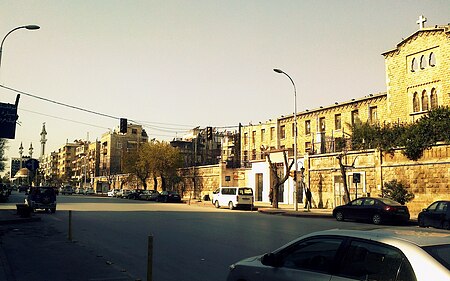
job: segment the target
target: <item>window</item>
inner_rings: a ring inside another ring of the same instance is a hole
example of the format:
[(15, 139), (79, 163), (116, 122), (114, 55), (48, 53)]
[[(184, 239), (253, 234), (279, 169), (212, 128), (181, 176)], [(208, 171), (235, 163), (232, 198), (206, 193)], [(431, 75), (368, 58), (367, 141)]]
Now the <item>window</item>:
[(411, 64), (411, 72), (415, 72), (418, 68), (418, 64), (416, 59), (414, 58), (413, 57)]
[(132, 129), (132, 134), (137, 134), (137, 129)]
[(252, 143), (255, 144), (256, 138), (256, 131), (252, 131)]
[(261, 129), (261, 142), (264, 142), (265, 140), (265, 129)]
[(281, 125), (283, 126), (280, 126), (280, 137), (281, 139), (285, 139), (286, 135), (285, 137), (285, 125)]
[(342, 243), (342, 238), (325, 237), (323, 238), (314, 238), (300, 241), (280, 252), (278, 257), (281, 265), (280, 269), (287, 268), (291, 269), (312, 271), (325, 273), (329, 273), (330, 269), (332, 268), (336, 253)]
[(363, 241), (355, 240), (350, 243), (340, 266), (338, 275), (340, 276), (357, 280), (378, 280), (382, 281), (395, 280), (403, 281), (412, 280), (416, 280), (415, 276), (410, 264), (401, 251), (395, 248), (382, 244)]
[(356, 125), (354, 124), (359, 121), (359, 114), (358, 110), (353, 110), (351, 113), (351, 119), (352, 125)]
[(372, 123), (376, 123), (377, 121), (377, 106), (374, 106), (369, 108), (369, 122)]
[(247, 145), (248, 143), (248, 133), (244, 133), (244, 145)]
[(341, 128), (341, 114), (336, 114), (335, 117), (335, 130), (340, 130)]
[(311, 143), (312, 142), (305, 142), (305, 152), (310, 152), (312, 148)]
[(319, 120), (319, 128), (320, 132), (325, 132), (326, 128), (325, 117), (321, 117)]
[(364, 200), (362, 199), (358, 199), (351, 202), (352, 207), (353, 206), (361, 206)]
[(252, 152), (252, 160), (256, 160), (256, 149), (253, 149)]
[(429, 64), (432, 68), (433, 67), (436, 65), (436, 60), (435, 55), (432, 51), (429, 56)]
[(310, 120), (306, 120), (305, 123), (305, 134), (307, 135), (311, 134), (311, 124)]
[(276, 128), (272, 127), (270, 129), (270, 140), (273, 140), (275, 135), (275, 129)]
[(418, 112), (420, 111), (420, 107), (418, 94), (416, 91), (413, 95), (413, 112)]
[(428, 96), (425, 90), (422, 93), (422, 111), (428, 111), (429, 107), (428, 106)]
[(436, 91), (434, 87), (431, 91), (430, 98), (430, 105), (432, 110), (438, 108), (438, 101)]
[(424, 55), (422, 55), (420, 59), (420, 68), (423, 69), (427, 66), (427, 61)]

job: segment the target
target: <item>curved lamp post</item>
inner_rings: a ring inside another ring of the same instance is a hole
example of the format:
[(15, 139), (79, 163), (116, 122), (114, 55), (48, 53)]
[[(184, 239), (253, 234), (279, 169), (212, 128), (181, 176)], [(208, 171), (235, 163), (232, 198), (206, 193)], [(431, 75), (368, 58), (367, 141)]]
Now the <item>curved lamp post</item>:
[(297, 155), (297, 138), (298, 134), (297, 129), (297, 97), (296, 88), (295, 84), (293, 80), (288, 74), (283, 71), (279, 69), (272, 69), (277, 73), (278, 73), (286, 75), (290, 80), (291, 81), (294, 88), (294, 162), (295, 175), (294, 180), (294, 200), (293, 198), (295, 212), (296, 211), (298, 211), (297, 192), (297, 172), (298, 168)]
[(15, 31), (19, 29), (36, 30), (40, 28), (40, 26), (36, 25), (27, 25), (25, 26), (20, 26), (13, 29), (6, 34), (1, 43), (0, 48), (0, 68), (1, 66), (1, 61), (3, 46), (5, 40), (8, 36), (10, 34)]

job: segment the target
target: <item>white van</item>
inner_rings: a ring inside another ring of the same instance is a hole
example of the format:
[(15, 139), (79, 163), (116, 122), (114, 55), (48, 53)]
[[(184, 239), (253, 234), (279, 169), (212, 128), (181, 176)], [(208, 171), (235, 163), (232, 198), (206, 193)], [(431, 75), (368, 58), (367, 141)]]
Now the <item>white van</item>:
[(214, 204), (216, 208), (220, 208), (222, 206), (227, 206), (231, 210), (238, 207), (248, 207), (250, 210), (253, 206), (254, 199), (253, 196), (253, 190), (248, 187), (221, 187), (213, 192), (212, 200), (212, 204)]

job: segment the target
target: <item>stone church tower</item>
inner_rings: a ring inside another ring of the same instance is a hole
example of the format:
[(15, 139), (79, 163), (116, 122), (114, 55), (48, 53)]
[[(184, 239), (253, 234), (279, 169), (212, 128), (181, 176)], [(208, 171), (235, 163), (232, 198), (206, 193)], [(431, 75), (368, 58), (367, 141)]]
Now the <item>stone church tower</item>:
[(387, 115), (386, 121), (408, 123), (418, 119), (430, 110), (439, 106), (450, 106), (450, 25), (425, 27), (426, 18), (422, 16), (418, 20), (419, 30), (403, 40), (393, 49), (382, 54), (385, 58), (387, 93)]

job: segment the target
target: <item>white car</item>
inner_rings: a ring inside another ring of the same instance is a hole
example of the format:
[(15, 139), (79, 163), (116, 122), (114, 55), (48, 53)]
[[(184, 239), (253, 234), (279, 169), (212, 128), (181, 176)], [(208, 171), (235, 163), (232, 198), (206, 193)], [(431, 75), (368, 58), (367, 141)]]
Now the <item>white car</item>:
[(109, 197), (115, 197), (116, 195), (119, 191), (119, 189), (113, 189), (109, 191), (108, 190), (107, 195)]
[(386, 228), (382, 229), (360, 230), (330, 230), (312, 233), (295, 240), (270, 253), (245, 259), (231, 265), (227, 281), (319, 281), (323, 280), (334, 281), (374, 280), (379, 281), (417, 281), (450, 280), (450, 232), (415, 228)]

